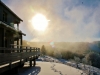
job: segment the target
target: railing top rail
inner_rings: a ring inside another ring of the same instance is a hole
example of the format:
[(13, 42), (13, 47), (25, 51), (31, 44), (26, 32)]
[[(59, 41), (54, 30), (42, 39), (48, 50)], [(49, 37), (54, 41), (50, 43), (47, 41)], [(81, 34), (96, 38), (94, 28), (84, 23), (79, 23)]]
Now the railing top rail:
[[(20, 53), (25, 52), (40, 52), (40, 48), (27, 46), (22, 46), (13, 44), (12, 43), (10, 47), (0, 47), (1, 54), (2, 53), (19, 53), (22, 52)], [(16, 46), (16, 47), (15, 48), (15, 46)]]
[(11, 44), (9, 45), (14, 46), (26, 47), (37, 48), (37, 47), (25, 46), (21, 45)]

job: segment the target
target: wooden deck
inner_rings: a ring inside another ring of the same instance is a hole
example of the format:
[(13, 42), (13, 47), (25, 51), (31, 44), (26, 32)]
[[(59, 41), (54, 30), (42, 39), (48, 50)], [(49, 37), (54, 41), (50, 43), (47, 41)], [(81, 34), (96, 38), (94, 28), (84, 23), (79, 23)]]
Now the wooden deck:
[(40, 48), (31, 47), (21, 46), (19, 47), (21, 48), (0, 48), (0, 50), (4, 50), (4, 53), (0, 53), (0, 73), (4, 72), (5, 71), (10, 70), (16, 67), (23, 65), (26, 61), (30, 61), (30, 66), (32, 66), (32, 61), (38, 58), (40, 54)]

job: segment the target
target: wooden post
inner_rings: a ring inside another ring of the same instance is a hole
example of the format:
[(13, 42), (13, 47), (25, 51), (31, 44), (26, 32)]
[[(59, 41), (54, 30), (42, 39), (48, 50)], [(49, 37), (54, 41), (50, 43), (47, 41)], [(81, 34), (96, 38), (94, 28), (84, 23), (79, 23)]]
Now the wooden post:
[(27, 46), (26, 48), (26, 53), (27, 51)]
[(21, 48), (20, 47), (21, 51), (22, 52), (23, 52), (22, 47), (23, 42), (22, 41), (22, 33), (21, 36), (20, 42)]
[(30, 52), (32, 52), (32, 48), (30, 46)]
[[(5, 29), (3, 27), (2, 32), (2, 41), (3, 39), (2, 43), (2, 47), (5, 47)], [(3, 54), (5, 51), (5, 49), (3, 49), (2, 52)]]
[(38, 49), (37, 47), (36, 49), (36, 55), (37, 57), (37, 53), (38, 51), (37, 52)]
[(22, 34), (21, 36), (21, 42), (20, 40), (22, 46)]
[(40, 48), (38, 48), (38, 54), (40, 57)]
[(22, 52), (23, 50), (21, 44), (19, 47), (19, 51)]
[(17, 39), (17, 52), (19, 52), (19, 39)]
[(17, 23), (17, 30), (19, 30), (19, 23)]
[(31, 53), (33, 51), (33, 47), (31, 47)]
[(30, 67), (32, 67), (32, 60), (30, 58)]
[[(15, 48), (15, 46), (10, 44), (14, 44), (14, 39), (10, 38), (12, 39), (9, 39), (9, 48), (11, 48), (11, 51), (9, 52), (16, 52), (14, 48)], [(12, 49), (13, 49), (13, 50), (12, 51)]]
[(5, 28), (4, 31), (3, 35), (4, 33), (4, 48), (5, 46)]
[(33, 66), (35, 67), (36, 63), (36, 60), (35, 59), (33, 60), (34, 62)]
[(35, 52), (35, 48), (33, 46), (33, 52)]

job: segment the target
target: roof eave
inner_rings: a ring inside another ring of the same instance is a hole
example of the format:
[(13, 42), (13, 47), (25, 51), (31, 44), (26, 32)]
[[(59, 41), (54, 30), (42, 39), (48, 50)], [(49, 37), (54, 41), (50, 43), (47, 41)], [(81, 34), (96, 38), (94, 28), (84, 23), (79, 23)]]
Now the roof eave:
[(15, 16), (21, 21), (23, 22), (24, 21), (20, 18), (8, 7), (0, 0), (0, 3), (4, 6)]

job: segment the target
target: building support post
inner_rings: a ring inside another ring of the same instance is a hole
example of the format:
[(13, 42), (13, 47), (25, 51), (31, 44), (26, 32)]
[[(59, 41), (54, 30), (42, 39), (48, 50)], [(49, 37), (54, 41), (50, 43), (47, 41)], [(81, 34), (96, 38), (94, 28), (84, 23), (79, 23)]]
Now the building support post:
[(34, 61), (33, 65), (35, 68), (36, 63), (36, 59), (32, 60)]
[(17, 52), (19, 52), (19, 39), (17, 39)]
[[(10, 39), (10, 44), (13, 44), (9, 46), (11, 47), (9, 48), (15, 48), (14, 43), (14, 38), (12, 39)], [(15, 50), (12, 51), (15, 52)]]
[(20, 45), (21, 52), (23, 52), (22, 47), (23, 42), (22, 39), (22, 33), (21, 35), (20, 43), (21, 47)]
[[(2, 47), (5, 47), (5, 29), (3, 27), (2, 34), (3, 34), (2, 39), (3, 40), (2, 43)], [(2, 53), (6, 52), (4, 51), (6, 50), (2, 50)]]
[(32, 67), (32, 60), (30, 60), (30, 67)]
[(19, 30), (19, 23), (17, 23), (17, 30)]

